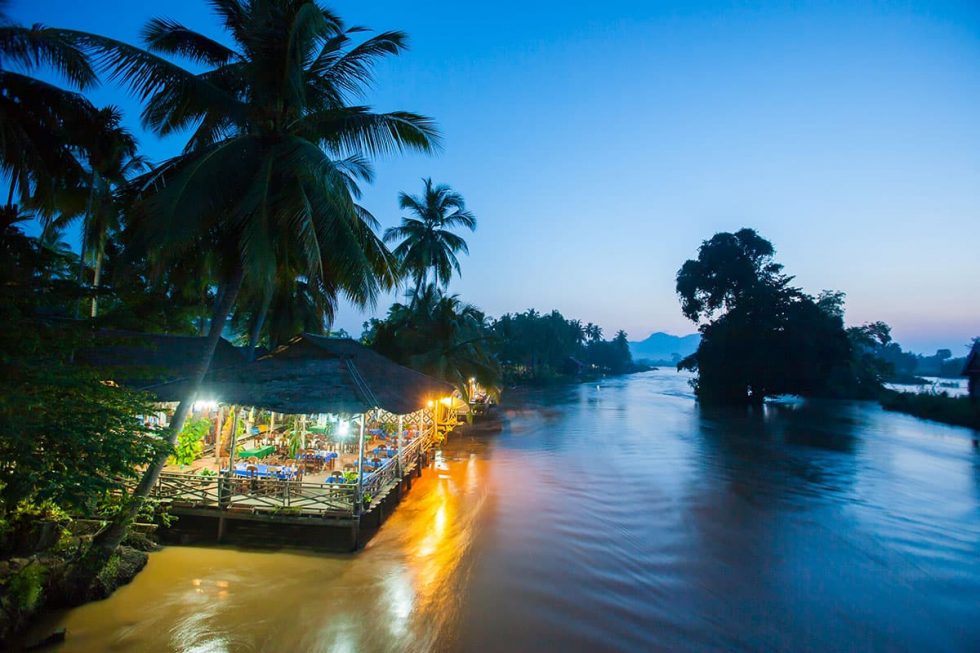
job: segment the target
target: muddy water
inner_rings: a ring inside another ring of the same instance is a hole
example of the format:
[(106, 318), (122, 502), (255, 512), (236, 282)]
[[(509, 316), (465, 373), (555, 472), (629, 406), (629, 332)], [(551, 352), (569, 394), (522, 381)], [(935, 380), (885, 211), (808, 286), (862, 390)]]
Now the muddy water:
[(229, 549), (172, 547), (153, 555), (146, 571), (110, 599), (51, 617), (37, 632), (65, 625), (69, 636), (61, 651), (623, 651), (980, 650), (980, 457), (968, 431), (890, 413), (866, 403), (826, 402), (772, 406), (753, 414), (702, 410), (693, 402), (684, 379), (671, 372), (654, 372), (600, 384), (551, 389), (527, 395), (522, 408), (508, 411), (499, 435), (455, 438), (365, 550), (353, 556), (246, 552)]

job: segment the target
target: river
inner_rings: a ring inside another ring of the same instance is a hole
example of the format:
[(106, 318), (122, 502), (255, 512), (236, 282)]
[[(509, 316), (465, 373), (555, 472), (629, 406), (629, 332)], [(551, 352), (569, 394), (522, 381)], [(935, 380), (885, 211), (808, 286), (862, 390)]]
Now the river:
[(702, 410), (694, 401), (684, 377), (668, 370), (588, 384), (528, 392), (518, 407), (503, 411), (503, 431), (494, 435), (454, 437), (374, 539), (357, 555), (248, 552), (223, 548), (171, 547), (152, 555), (146, 571), (107, 600), (49, 617), (34, 634), (65, 626), (69, 636), (60, 651), (168, 651), (222, 653), (228, 651), (808, 651), (980, 651), (980, 456), (969, 431), (884, 411), (870, 403), (822, 402), (770, 405), (754, 413)]

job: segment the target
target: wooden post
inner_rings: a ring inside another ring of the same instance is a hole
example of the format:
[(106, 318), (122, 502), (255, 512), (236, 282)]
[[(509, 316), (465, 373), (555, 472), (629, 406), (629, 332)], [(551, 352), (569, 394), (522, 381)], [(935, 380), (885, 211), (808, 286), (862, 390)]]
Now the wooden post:
[(223, 424), (224, 412), (224, 407), (219, 405), (217, 413), (216, 425), (214, 441), (216, 458), (219, 462), (219, 472), (220, 470), (220, 452), (221, 432)]
[(227, 495), (230, 503), (231, 494), (233, 490), (234, 466), (235, 451), (237, 444), (237, 431), (239, 411), (237, 406), (231, 406), (233, 411), (230, 449), (229, 454), (229, 466), (228, 475), (222, 480), (220, 465), (220, 451), (218, 452), (219, 456), (219, 513), (217, 540), (220, 544), (224, 537), (226, 528), (225, 519), (222, 511), (226, 508), (222, 500), (222, 495)]
[(434, 442), (438, 436), (438, 426), (439, 406), (439, 402), (440, 401), (436, 400), (433, 405), (433, 413), (432, 418), (433, 422), (432, 429), (432, 436)]
[(365, 442), (365, 417), (362, 413), (360, 424), (358, 450), (359, 448), (357, 471), (357, 481), (355, 499), (355, 515), (360, 513), (363, 502), (362, 498), (363, 474), (363, 466)]
[(301, 449), (306, 449), (306, 429), (307, 415), (303, 414), (300, 419), (300, 437)]
[(238, 406), (233, 406), (232, 409), (234, 411), (232, 420), (230, 449), (229, 454), (229, 474), (232, 474), (234, 469), (234, 462), (237, 443), (237, 430), (240, 410)]
[(402, 476), (403, 471), (401, 465), (401, 444), (403, 437), (403, 416), (398, 414), (397, 431), (395, 439), (395, 446), (397, 462), (397, 471), (399, 480)]

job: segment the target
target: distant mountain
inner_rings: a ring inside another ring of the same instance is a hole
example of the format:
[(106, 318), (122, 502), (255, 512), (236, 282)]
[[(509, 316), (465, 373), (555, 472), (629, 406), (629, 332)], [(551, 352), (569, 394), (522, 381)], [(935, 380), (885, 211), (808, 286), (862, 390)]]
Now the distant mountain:
[(629, 343), (630, 348), (633, 358), (637, 361), (645, 359), (652, 361), (672, 361), (675, 354), (680, 357), (686, 356), (696, 351), (700, 340), (700, 335), (696, 333), (683, 336), (676, 336), (661, 332), (655, 332), (643, 341)]

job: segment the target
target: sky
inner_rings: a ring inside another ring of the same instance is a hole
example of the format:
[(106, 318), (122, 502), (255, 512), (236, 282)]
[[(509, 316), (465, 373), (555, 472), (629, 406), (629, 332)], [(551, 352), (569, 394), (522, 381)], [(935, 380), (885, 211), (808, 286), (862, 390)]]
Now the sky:
[[(399, 222), (398, 191), (419, 192), (424, 176), (449, 184), (464, 195), (479, 224), (451, 291), (494, 316), (531, 307), (597, 323), (609, 334), (623, 328), (637, 341), (655, 331), (688, 334), (696, 328), (682, 316), (674, 289), (676, 271), (712, 234), (751, 226), (774, 243), (779, 261), (806, 292), (846, 291), (848, 324), (885, 320), (906, 349), (929, 353), (946, 346), (961, 356), (980, 324), (980, 2), (911, 1), (771, 2), (626, 1), (326, 2), (351, 24), (408, 31), (411, 50), (382, 64), (365, 102), (380, 110), (411, 110), (436, 118), (445, 146), (437, 156), (407, 155), (378, 160), (375, 184), (364, 188), (363, 203), (386, 228)], [(221, 33), (204, 0), (149, 3), (116, 0), (14, 0), (10, 11), (16, 20), (87, 30), (134, 42), (147, 19), (164, 15), (217, 38)], [(181, 138), (159, 139), (139, 128), (139, 103), (109, 84), (90, 94), (96, 104), (120, 104), (150, 159), (161, 160), (180, 151)], [(341, 306), (335, 326), (359, 335), (364, 318), (385, 313), (388, 297), (371, 312)]]

